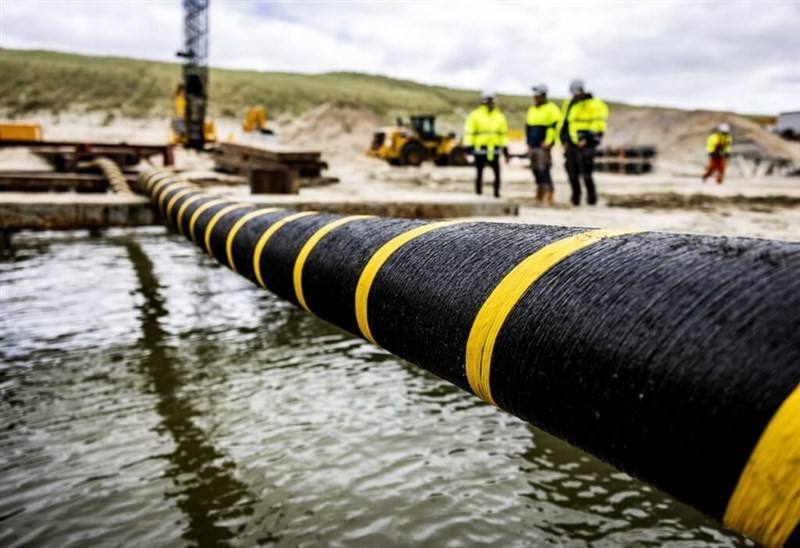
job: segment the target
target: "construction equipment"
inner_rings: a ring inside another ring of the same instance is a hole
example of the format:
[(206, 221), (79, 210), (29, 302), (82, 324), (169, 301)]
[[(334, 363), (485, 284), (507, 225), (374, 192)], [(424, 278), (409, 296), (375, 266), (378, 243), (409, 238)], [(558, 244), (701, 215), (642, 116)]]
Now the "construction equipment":
[(423, 161), (431, 160), (438, 166), (462, 166), (468, 164), (461, 142), (453, 132), (443, 136), (435, 132), (435, 123), (436, 117), (432, 115), (416, 115), (410, 117), (410, 122), (407, 126), (399, 117), (396, 126), (383, 127), (374, 132), (371, 145), (366, 154), (386, 161), (392, 165), (401, 166), (419, 166)]
[[(172, 119), (170, 129), (170, 144), (187, 146), (191, 148), (196, 148), (198, 147), (189, 145), (189, 135), (187, 130), (186, 111), (187, 101), (185, 91), (185, 85), (181, 83), (177, 87), (173, 99), (173, 108)], [(215, 121), (206, 118), (203, 123), (203, 148), (205, 143), (212, 143), (217, 141)]]
[(0, 123), (0, 141), (12, 141), (37, 142), (43, 140), (43, 133), (41, 125), (33, 123), (5, 123)]
[(208, 43), (208, 10), (209, 0), (183, 0), (184, 16), (184, 49), (176, 54), (185, 60), (182, 68), (183, 82), (177, 87), (174, 97), (174, 105), (172, 125), (172, 144), (179, 144), (202, 151), (206, 142), (216, 142), (215, 122), (206, 120), (208, 73), (207, 59)]
[(245, 133), (249, 133), (256, 131), (265, 135), (273, 135), (274, 133), (271, 129), (267, 128), (266, 122), (267, 116), (267, 109), (262, 106), (256, 106), (249, 109), (242, 125), (242, 128)]

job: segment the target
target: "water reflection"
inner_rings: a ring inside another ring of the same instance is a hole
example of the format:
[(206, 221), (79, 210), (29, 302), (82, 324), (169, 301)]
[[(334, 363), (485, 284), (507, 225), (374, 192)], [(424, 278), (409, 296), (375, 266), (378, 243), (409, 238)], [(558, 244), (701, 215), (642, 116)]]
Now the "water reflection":
[(218, 266), (180, 239), (136, 231), (98, 239), (25, 236), (14, 259), (0, 262), (0, 545), (143, 545), (414, 546), (524, 545), (615, 546), (619, 545), (732, 546), (742, 542), (702, 516), (445, 382), (274, 297)]
[(253, 511), (254, 500), (246, 485), (236, 478), (234, 465), (226, 455), (212, 444), (204, 431), (194, 423), (199, 417), (189, 399), (181, 396), (181, 375), (166, 340), (167, 336), (160, 322), (168, 315), (164, 300), (159, 291), (159, 285), (154, 273), (153, 264), (137, 243), (127, 240), (125, 244), (139, 284), (139, 290), (144, 299), (139, 309), (141, 320), (142, 346), (148, 350), (140, 366), (158, 396), (157, 412), (161, 418), (160, 429), (169, 433), (175, 443), (175, 450), (168, 455), (170, 465), (167, 471), (177, 490), (166, 494), (176, 499), (177, 504), (188, 518), (188, 526), (182, 535), (185, 539), (195, 544), (207, 546), (224, 544), (236, 537)]

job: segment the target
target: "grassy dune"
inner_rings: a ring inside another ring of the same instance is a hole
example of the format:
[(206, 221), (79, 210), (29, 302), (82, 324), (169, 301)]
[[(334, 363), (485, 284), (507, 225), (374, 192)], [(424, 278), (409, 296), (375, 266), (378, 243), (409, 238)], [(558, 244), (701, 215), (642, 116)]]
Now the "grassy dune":
[[(13, 116), (22, 116), (33, 111), (49, 111), (55, 113), (67, 111), (107, 112), (132, 117), (162, 116), (170, 110), (171, 94), (180, 77), (180, 64), (148, 61), (125, 58), (88, 56), (47, 51), (0, 50), (0, 106)], [(366, 108), (389, 119), (396, 115), (412, 113), (462, 113), (474, 106), (477, 92), (425, 85), (410, 81), (357, 73), (294, 74), (290, 73), (212, 69), (210, 75), (210, 110), (212, 115), (241, 117), (249, 106), (259, 104), (268, 105), (272, 114), (288, 113), (297, 114), (323, 103)], [(529, 98), (522, 96), (501, 96), (502, 107), (511, 115), (520, 115), (529, 104)]]
[[(13, 118), (37, 111), (62, 112), (97, 112), (138, 118), (167, 115), (171, 108), (171, 95), (181, 75), (179, 64), (115, 57), (89, 56), (48, 51), (0, 49), (0, 108)], [(210, 115), (240, 118), (252, 105), (266, 105), (272, 117), (282, 114), (299, 114), (324, 103), (367, 109), (391, 121), (395, 116), (413, 113), (435, 113), (453, 121), (475, 106), (478, 92), (423, 84), (383, 76), (346, 72), (308, 74), (210, 69)], [(528, 96), (500, 95), (500, 104), (509, 117), (521, 118), (530, 103)], [(617, 110), (676, 110), (633, 106), (610, 101), (611, 108)], [(774, 117), (751, 115), (751, 119), (758, 122), (774, 121)]]

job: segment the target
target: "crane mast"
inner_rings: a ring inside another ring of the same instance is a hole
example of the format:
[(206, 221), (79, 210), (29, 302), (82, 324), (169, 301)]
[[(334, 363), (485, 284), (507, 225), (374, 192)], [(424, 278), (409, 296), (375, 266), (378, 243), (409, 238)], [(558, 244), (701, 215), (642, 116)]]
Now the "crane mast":
[(208, 12), (209, 0), (183, 0), (184, 18), (184, 49), (177, 54), (185, 60), (182, 69), (186, 104), (185, 113), (186, 135), (186, 146), (199, 150), (203, 149), (205, 142), (205, 135), (204, 128), (208, 95), (207, 91), (208, 77), (207, 55), (208, 51)]

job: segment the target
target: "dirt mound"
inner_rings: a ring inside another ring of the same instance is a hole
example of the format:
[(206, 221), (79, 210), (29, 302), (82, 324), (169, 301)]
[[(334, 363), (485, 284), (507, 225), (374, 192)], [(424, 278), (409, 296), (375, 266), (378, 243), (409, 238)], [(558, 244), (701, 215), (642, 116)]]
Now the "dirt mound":
[(792, 158), (796, 155), (796, 151), (780, 138), (764, 129), (757, 123), (745, 117), (730, 113), (637, 108), (612, 110), (609, 121), (609, 131), (604, 143), (615, 146), (628, 145), (645, 145), (652, 144), (658, 146), (658, 163), (662, 170), (685, 172), (687, 167), (698, 167), (706, 162), (705, 142), (710, 132), (719, 124), (725, 122), (731, 125), (735, 142), (741, 145), (745, 143), (767, 155)]
[(706, 194), (685, 194), (673, 192), (657, 193), (622, 194), (606, 196), (609, 207), (669, 209), (692, 210), (714, 210), (721, 206), (732, 206), (762, 212), (771, 212), (776, 208), (789, 208), (800, 207), (800, 197), (780, 195), (747, 196), (740, 194), (729, 196), (713, 196)]
[(368, 148), (373, 133), (378, 126), (385, 125), (384, 121), (370, 110), (338, 106), (331, 104), (323, 104), (292, 120), (279, 130), (281, 142), (292, 145), (317, 149), (322, 151), (326, 159), (335, 161), (339, 159), (350, 161), (364, 157), (364, 151)]

